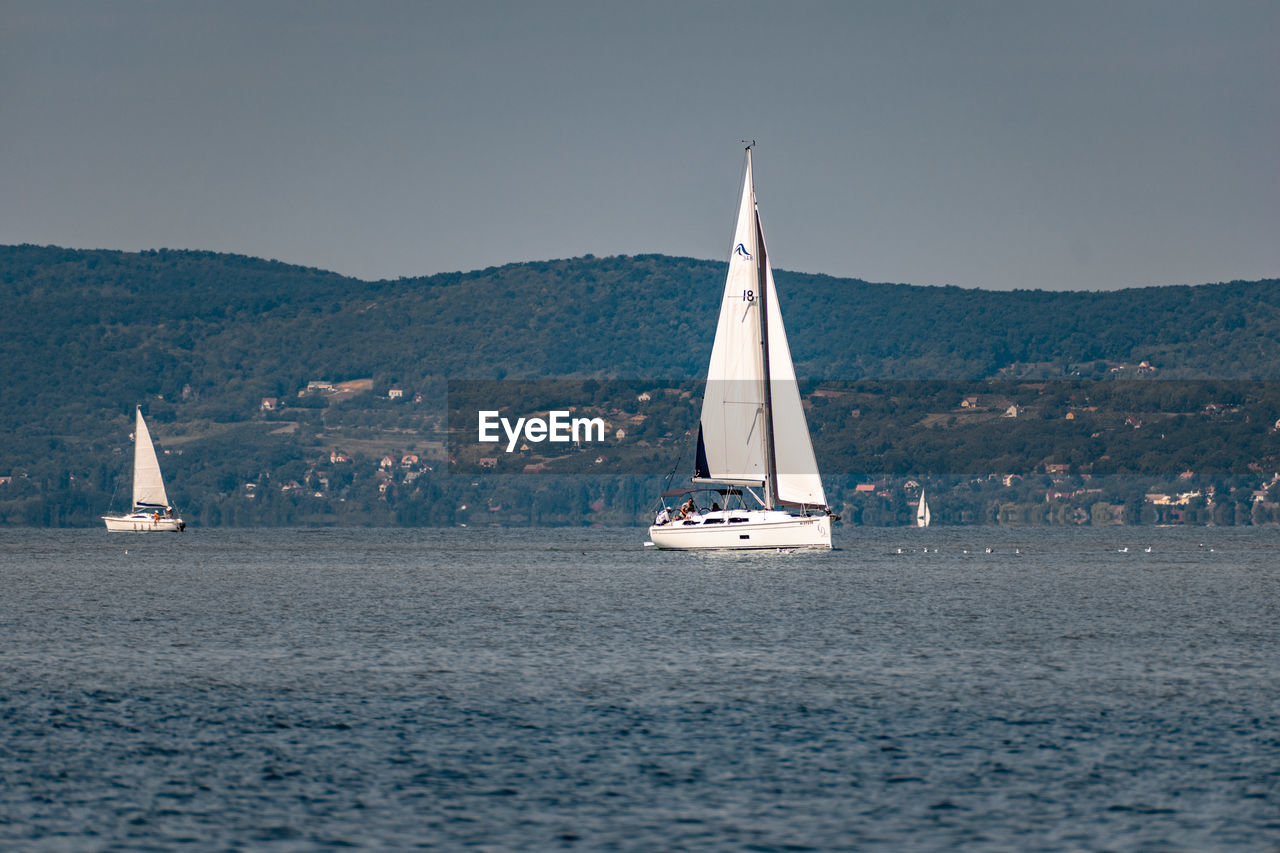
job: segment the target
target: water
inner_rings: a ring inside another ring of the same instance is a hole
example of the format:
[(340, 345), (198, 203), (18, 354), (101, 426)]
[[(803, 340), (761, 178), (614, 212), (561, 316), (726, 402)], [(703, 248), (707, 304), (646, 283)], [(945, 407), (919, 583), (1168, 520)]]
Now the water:
[(640, 530), (194, 530), (179, 536), (138, 536), (91, 531), (0, 531), (0, 848), (17, 851), (438, 849), (521, 850), (1272, 850), (1280, 844), (1280, 531), (1273, 529), (1015, 529), (837, 530), (838, 551), (826, 554), (686, 555), (640, 548)]

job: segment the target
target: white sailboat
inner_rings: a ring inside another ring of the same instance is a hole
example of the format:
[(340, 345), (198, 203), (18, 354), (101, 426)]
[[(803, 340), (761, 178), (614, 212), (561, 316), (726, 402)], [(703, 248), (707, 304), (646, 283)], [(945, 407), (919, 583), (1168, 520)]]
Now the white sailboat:
[(136, 416), (132, 503), (132, 512), (117, 516), (102, 516), (109, 532), (181, 532), (186, 528), (183, 520), (174, 516), (168, 500), (153, 443), (139, 406), (136, 411)]
[(673, 518), (666, 504), (649, 533), (652, 544), (662, 550), (831, 548), (831, 528), (835, 517), (829, 512), (801, 401), (755, 198), (750, 146), (726, 282), (709, 366), (702, 408), (693, 489), (664, 493), (664, 498), (700, 491), (711, 492), (712, 506), (698, 509), (691, 498)]
[(931, 513), (925, 497), (925, 492), (922, 490), (916, 513), (916, 526), (920, 528), (927, 528), (931, 522)]

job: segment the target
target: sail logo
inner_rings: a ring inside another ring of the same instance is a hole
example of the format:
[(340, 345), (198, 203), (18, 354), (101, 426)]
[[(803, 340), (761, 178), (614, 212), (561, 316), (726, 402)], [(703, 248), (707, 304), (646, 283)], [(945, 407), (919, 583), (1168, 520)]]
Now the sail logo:
[(739, 243), (734, 250), (734, 254), (741, 257), (749, 260), (753, 257), (746, 249), (744, 243)]
[(571, 418), (568, 410), (551, 410), (547, 417), (517, 418), (514, 424), (496, 410), (479, 410), (478, 415), (478, 440), (483, 443), (497, 443), (502, 439), (497, 430), (500, 426), (507, 439), (506, 453), (513, 452), (522, 436), (527, 442), (538, 443), (545, 441), (562, 443), (605, 440), (605, 424), (603, 418)]

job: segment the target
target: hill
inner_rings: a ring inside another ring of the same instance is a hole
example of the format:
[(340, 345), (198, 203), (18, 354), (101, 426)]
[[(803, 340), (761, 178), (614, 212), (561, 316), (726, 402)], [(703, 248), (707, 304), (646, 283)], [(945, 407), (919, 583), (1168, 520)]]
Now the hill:
[[(6, 405), (0, 408), (0, 427), (10, 439), (0, 449), (0, 476), (14, 477), (0, 496), (0, 520), (25, 523), (89, 523), (118, 484), (132, 406), (141, 402), (166, 448), (188, 505), (221, 506), (219, 522), (274, 518), (307, 524), (308, 512), (266, 514), (261, 490), (236, 520), (245, 485), (270, 476), (303, 486), (317, 475), (317, 459), (339, 444), (372, 458), (391, 453), (443, 459), (440, 392), (445, 382), (472, 379), (628, 379), (650, 384), (695, 379), (705, 368), (724, 263), (654, 255), (545, 261), (372, 283), (276, 262), (218, 253), (162, 250), (137, 253), (28, 246), (0, 246), (0, 360), (6, 372)], [(963, 383), (1022, 382), (1090, 383), (1119, 379), (1262, 380), (1280, 377), (1280, 280), (1092, 292), (988, 291), (889, 284), (776, 271), (797, 373), (812, 381), (806, 389), (862, 383), (856, 393), (902, 398), (904, 385), (872, 387), (866, 382), (960, 382), (922, 400), (964, 397)], [(914, 447), (929, 451), (927, 471), (983, 471), (991, 436), (974, 441), (965, 462), (939, 463), (954, 442), (927, 432), (904, 448), (900, 414), (878, 420), (871, 413), (897, 410), (863, 402), (859, 421), (815, 424), (827, 471), (871, 472), (884, 446), (884, 471), (912, 472)], [(455, 517), (430, 508), (454, 487), (436, 482), (437, 496), (394, 510), (375, 492), (347, 522), (451, 523)], [(367, 379), (369, 390), (355, 396), (297, 396), (310, 382)], [(1242, 473), (1270, 452), (1261, 432), (1218, 469)], [(1191, 393), (1199, 408), (1157, 410), (1182, 417), (1230, 404), (1215, 390)], [(1242, 390), (1249, 422), (1272, 415), (1267, 395)], [(1033, 457), (1004, 460), (1001, 470), (1045, 464), (1043, 441)], [(1081, 449), (1060, 436), (1048, 445), (1068, 455)], [(287, 411), (262, 412), (263, 398), (280, 400)], [(1152, 464), (1169, 468), (1187, 458), (1173, 453)], [(386, 399), (393, 386), (410, 392), (399, 402)], [(327, 500), (317, 524), (337, 513)], [(1070, 402), (1031, 409), (1060, 413)]]

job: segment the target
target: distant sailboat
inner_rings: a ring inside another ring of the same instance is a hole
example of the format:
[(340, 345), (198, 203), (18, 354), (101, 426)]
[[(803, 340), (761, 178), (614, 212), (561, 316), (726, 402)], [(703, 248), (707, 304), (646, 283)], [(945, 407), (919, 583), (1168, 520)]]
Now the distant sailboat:
[(102, 516), (108, 531), (119, 532), (182, 532), (186, 527), (182, 519), (174, 517), (167, 496), (153, 443), (139, 406), (136, 415), (132, 502), (132, 510), (128, 514), (117, 516)]
[(920, 528), (927, 528), (931, 522), (931, 512), (925, 497), (925, 492), (922, 490), (916, 513), (916, 526)]
[[(692, 489), (665, 491), (663, 498), (690, 495), (674, 518), (665, 503), (656, 523), (648, 529), (655, 547), (674, 550), (831, 548), (832, 515), (826, 501), (802, 405), (756, 204), (750, 149), (748, 145), (745, 172), (735, 233), (704, 393)], [(696, 507), (691, 492), (709, 491), (712, 507)], [(744, 496), (750, 495), (757, 504), (748, 508)], [(729, 508), (730, 498), (735, 498), (738, 508)]]

